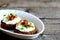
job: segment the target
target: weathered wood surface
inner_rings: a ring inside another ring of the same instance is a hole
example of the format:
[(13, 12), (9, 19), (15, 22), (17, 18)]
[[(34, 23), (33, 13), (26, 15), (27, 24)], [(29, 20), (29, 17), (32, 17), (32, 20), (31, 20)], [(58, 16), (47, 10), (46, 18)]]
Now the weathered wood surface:
[[(60, 1), (56, 1), (48, 0), (50, 1), (47, 0), (42, 2), (39, 0), (26, 0), (28, 1), (24, 0), (14, 0), (4, 1), (2, 0), (2, 3), (0, 0), (0, 5), (3, 3), (9, 3), (9, 8), (14, 7), (12, 8), (21, 7), (60, 7)], [(18, 5), (17, 6), (17, 4), (18, 4)]]
[(49, 7), (44, 8), (46, 7), (34, 8), (29, 8), (25, 7), (27, 8), (0, 8), (1, 9), (13, 9), (20, 10), (24, 10), (25, 12), (26, 9), (30, 9), (29, 12), (35, 15), (40, 18), (60, 18), (60, 8), (56, 8), (56, 7), (54, 8), (52, 7), (53, 8)]
[[(21, 10), (25, 11), (28, 10), (29, 12), (30, 13), (38, 17), (44, 22), (45, 26), (45, 30), (43, 34), (43, 36), (39, 36), (38, 38), (32, 40), (60, 40), (60, 0), (10, 0), (4, 1), (0, 0), (0, 9), (10, 9)], [(5, 38), (9, 37), (7, 38), (11, 40), (10, 37), (10, 36), (8, 36)], [(6, 35), (5, 33), (4, 36), (1, 37), (5, 37)], [(0, 35), (3, 34), (2, 32)], [(14, 39), (13, 36), (12, 38)], [(18, 40), (20, 40), (19, 38)], [(15, 39), (16, 39), (16, 38), (15, 37)]]

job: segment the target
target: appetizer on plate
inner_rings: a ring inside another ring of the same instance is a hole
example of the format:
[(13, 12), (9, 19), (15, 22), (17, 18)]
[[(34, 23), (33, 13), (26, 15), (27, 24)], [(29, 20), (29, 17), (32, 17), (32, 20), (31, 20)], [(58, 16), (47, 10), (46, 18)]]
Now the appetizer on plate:
[(14, 30), (14, 32), (25, 34), (33, 34), (37, 33), (36, 27), (35, 26), (33, 22), (29, 22), (28, 20), (22, 20), (24, 21), (21, 20), (20, 22), (16, 24), (16, 26)]
[(10, 14), (5, 14), (3, 15), (3, 19), (1, 21), (1, 27), (5, 29), (14, 29), (16, 25), (16, 23), (17, 23), (22, 19), (20, 17), (15, 14), (9, 13)]

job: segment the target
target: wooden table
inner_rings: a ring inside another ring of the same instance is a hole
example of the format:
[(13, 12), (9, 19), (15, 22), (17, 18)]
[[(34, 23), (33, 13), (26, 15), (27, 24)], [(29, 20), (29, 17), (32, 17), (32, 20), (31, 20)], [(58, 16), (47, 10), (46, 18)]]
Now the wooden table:
[[(21, 0), (14, 0), (12, 1), (12, 0), (4, 2), (3, 1), (0, 2), (0, 9), (15, 9), (15, 10), (23, 10), (23, 11), (26, 11), (32, 14), (34, 14), (35, 16), (39, 17), (44, 23), (45, 24), (45, 31), (43, 32), (43, 34), (38, 37), (38, 38), (35, 39), (31, 39), (31, 40), (60, 40), (60, 3), (59, 3), (60, 1), (57, 1), (57, 2), (56, 1), (52, 1), (52, 2), (50, 0), (48, 1), (46, 0), (45, 1), (43, 0), (44, 1), (36, 0), (34, 1), (34, 0), (23, 0), (21, 1)], [(23, 39), (18, 39), (18, 38), (15, 38), (8, 35), (7, 35), (1, 32), (0, 32), (0, 38), (2, 40), (4, 39), (4, 40), (7, 39), (7, 40), (23, 40)], [(25, 39), (24, 39), (25, 40)]]

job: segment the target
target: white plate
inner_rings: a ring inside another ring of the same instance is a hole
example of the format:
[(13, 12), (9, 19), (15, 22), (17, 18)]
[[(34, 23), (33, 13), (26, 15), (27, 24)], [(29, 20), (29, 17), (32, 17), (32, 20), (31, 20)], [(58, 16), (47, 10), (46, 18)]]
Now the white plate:
[(43, 22), (37, 17), (29, 13), (19, 10), (0, 10), (0, 22), (1, 20), (2, 19), (4, 14), (7, 13), (14, 13), (20, 16), (22, 20), (23, 19), (28, 19), (26, 20), (31, 21), (35, 24), (38, 31), (38, 33), (30, 35), (26, 34), (22, 34), (16, 33), (12, 31), (6, 30), (0, 27), (0, 30), (5, 33), (11, 36), (24, 39), (31, 39), (36, 38), (40, 35), (38, 34), (42, 34), (42, 32), (43, 32), (45, 28)]

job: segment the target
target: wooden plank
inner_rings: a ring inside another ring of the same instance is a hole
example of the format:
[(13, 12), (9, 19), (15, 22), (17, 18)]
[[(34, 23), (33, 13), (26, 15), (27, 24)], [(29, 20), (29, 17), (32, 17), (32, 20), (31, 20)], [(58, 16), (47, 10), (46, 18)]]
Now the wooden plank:
[(56, 39), (55, 35), (43, 35), (42, 38), (44, 40), (56, 40)]
[[(58, 18), (56, 15), (56, 10), (55, 9), (57, 8), (45, 8), (41, 7), (43, 8), (31, 8), (32, 10), (32, 14), (33, 14), (40, 18)], [(55, 14), (55, 15), (54, 16), (54, 14)]]
[(53, 19), (49, 18), (51, 19), (40, 19), (44, 22), (45, 28), (44, 34), (60, 34), (60, 19)]
[(41, 18), (42, 21), (46, 24), (54, 24), (52, 25), (56, 24), (60, 24), (60, 18), (44, 18), (46, 19)]
[(11, 2), (20, 1), (35, 1), (46, 2), (57, 2), (55, 1), (59, 2), (60, 0), (3, 0), (5, 1), (1, 0), (0, 1), (1, 2), (5, 2), (3, 1), (7, 2)]
[(28, 8), (0, 8), (0, 10), (4, 10), (8, 9), (15, 10), (20, 10), (24, 11)]
[[(9, 3), (11, 5), (8, 7), (60, 7), (60, 3), (59, 0), (58, 1), (56, 0), (3, 0), (5, 1), (1, 0), (0, 1), (0, 3)], [(18, 5), (17, 6), (17, 4), (18, 4)]]
[(45, 24), (45, 29), (44, 34), (60, 34), (60, 25), (54, 24), (56, 25), (49, 25)]
[[(46, 2), (34, 1), (17, 1), (15, 2), (10, 2), (9, 5), (10, 3), (9, 7), (60, 7), (60, 2)], [(17, 4), (18, 4), (18, 5), (17, 6)]]
[(56, 40), (60, 40), (60, 35), (58, 35), (60, 34), (56, 35)]
[(46, 19), (44, 20), (42, 20), (45, 25), (46, 29), (49, 30), (60, 30), (60, 18), (59, 20), (57, 19), (52, 19), (54, 20), (50, 19), (51, 20)]
[(55, 8), (57, 7), (53, 8), (55, 7), (50, 8), (52, 7), (48, 7), (44, 8), (46, 7), (42, 7), (34, 8), (35, 7), (29, 8), (30, 7), (26, 8), (28, 7), (23, 7), (19, 8), (0, 8), (1, 9), (10, 9), (21, 10), (26, 11), (24, 10), (30, 9), (29, 12), (34, 15), (35, 15), (40, 18), (60, 18), (60, 8)]
[[(0, 0), (0, 2), (4, 2), (5, 1), (5, 2), (15, 2), (15, 1), (37, 1), (37, 2), (40, 1), (40, 2), (50, 2), (54, 0), (5, 0), (3, 1), (3, 0)], [(54, 1), (55, 1), (55, 0)]]
[(48, 7), (44, 8), (45, 7), (42, 7), (38, 8), (31, 8), (30, 12), (40, 18), (60, 18), (60, 8), (52, 8)]
[(55, 35), (43, 35), (42, 37), (40, 36), (37, 38), (32, 40), (56, 40), (56, 39)]

